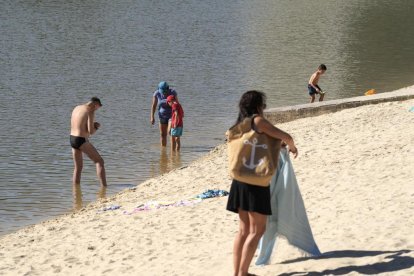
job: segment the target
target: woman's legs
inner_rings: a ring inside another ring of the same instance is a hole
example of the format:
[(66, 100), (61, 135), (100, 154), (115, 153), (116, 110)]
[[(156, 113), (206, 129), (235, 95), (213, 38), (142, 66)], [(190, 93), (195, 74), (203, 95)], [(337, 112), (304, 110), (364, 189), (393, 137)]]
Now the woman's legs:
[(235, 276), (239, 275), (239, 270), (242, 253), (243, 246), (247, 237), (249, 233), (249, 219), (248, 212), (243, 210), (239, 209), (239, 217), (240, 221), (239, 230), (234, 241), (233, 253), (234, 273)]
[(168, 124), (161, 124), (160, 122), (159, 126), (160, 132), (160, 138), (161, 146), (165, 147), (167, 143), (167, 136), (168, 128)]
[(248, 275), (248, 269), (250, 265), (252, 259), (256, 250), (261, 237), (264, 233), (266, 228), (267, 216), (256, 212), (248, 212), (249, 231), (248, 235), (244, 242), (242, 250), (238, 275), (240, 276), (244, 276)]

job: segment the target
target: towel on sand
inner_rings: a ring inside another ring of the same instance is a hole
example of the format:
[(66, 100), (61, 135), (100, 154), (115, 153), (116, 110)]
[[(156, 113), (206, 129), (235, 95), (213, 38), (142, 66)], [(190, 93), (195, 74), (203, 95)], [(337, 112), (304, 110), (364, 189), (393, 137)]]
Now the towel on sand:
[(277, 236), (282, 236), (286, 238), (290, 244), (298, 248), (308, 254), (313, 256), (317, 256), (321, 255), (313, 237), (303, 200), (299, 188), (290, 158), (289, 153), (286, 148), (281, 148), (278, 169), (271, 181), (270, 187), (271, 193), (271, 201), (272, 215), (267, 217), (267, 225), (266, 230), (259, 244), (259, 254), (256, 261), (256, 265), (267, 265), (270, 259)]
[(204, 199), (216, 197), (221, 197), (226, 196), (230, 193), (224, 190), (214, 189), (209, 189), (204, 192), (196, 196), (196, 198)]

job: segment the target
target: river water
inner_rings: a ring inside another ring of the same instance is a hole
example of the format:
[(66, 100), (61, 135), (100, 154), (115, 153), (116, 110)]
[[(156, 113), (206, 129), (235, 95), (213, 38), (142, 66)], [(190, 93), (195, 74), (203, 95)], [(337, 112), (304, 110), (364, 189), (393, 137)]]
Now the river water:
[[(195, 1), (123, 0), (119, 1), (101, 0), (80, 1), (72, 0), (24, 1), (0, 0), (0, 139), (0, 234), (79, 208), (97, 198), (110, 195), (177, 167), (184, 166), (224, 141), (224, 131), (235, 121), (237, 101), (246, 89), (259, 89), (267, 93), (269, 107), (307, 103), (308, 99), (306, 85), (309, 77), (320, 63), (325, 63), (329, 71), (320, 79), (320, 85), (327, 93), (326, 100), (357, 96), (372, 88), (382, 93), (413, 84), (414, 60), (414, 0), (383, 1), (361, 0), (334, 1), (316, 0), (261, 0), (227, 1), (213, 0)], [(86, 102), (92, 95), (100, 97), (104, 106), (95, 114), (102, 127), (91, 140), (105, 159), (109, 186), (106, 191), (100, 190), (93, 165), (86, 157), (82, 177), (82, 190), (73, 192), (71, 186), (72, 168), (71, 149), (68, 143), (70, 113), (75, 105)], [(169, 151), (160, 149), (158, 128), (149, 124), (151, 96), (160, 80), (166, 80), (176, 89), (186, 114), (182, 150), (179, 155), (171, 155)]]

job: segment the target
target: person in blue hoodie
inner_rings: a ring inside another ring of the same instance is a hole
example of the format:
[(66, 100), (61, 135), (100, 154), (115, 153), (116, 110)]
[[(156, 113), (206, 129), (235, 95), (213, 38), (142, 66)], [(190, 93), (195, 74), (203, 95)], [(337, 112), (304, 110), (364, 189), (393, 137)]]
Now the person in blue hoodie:
[(150, 117), (150, 121), (153, 126), (155, 122), (154, 114), (158, 106), (159, 127), (160, 133), (160, 140), (161, 146), (165, 147), (167, 143), (168, 126), (172, 115), (172, 111), (171, 106), (168, 105), (167, 100), (167, 96), (173, 95), (177, 100), (177, 92), (169, 87), (168, 83), (164, 81), (159, 83), (158, 88), (153, 94), (152, 105)]

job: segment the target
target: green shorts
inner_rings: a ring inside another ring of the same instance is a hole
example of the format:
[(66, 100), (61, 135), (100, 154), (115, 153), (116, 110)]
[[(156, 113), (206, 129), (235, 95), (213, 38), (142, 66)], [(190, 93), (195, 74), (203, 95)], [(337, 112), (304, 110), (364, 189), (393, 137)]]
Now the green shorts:
[(178, 137), (182, 136), (183, 130), (183, 128), (182, 127), (179, 127), (175, 128), (171, 128), (171, 136)]

